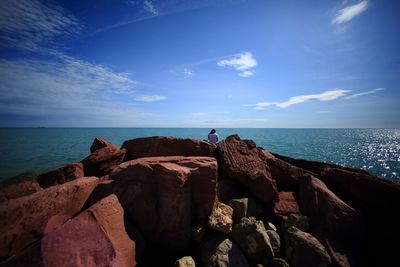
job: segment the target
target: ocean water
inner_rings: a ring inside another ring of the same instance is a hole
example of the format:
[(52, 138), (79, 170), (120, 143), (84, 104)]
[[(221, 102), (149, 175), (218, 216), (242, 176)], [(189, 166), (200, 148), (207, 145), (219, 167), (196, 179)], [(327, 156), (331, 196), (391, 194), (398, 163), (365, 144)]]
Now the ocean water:
[[(238, 134), (243, 139), (252, 139), (261, 147), (272, 152), (292, 157), (333, 163), (345, 166), (362, 168), (374, 174), (390, 180), (400, 181), (400, 129), (252, 129), (231, 129), (217, 129), (221, 140), (232, 134)], [(183, 128), (0, 128), (0, 181), (28, 170), (35, 170), (43, 172), (55, 169), (69, 163), (77, 162), (89, 155), (91, 143), (96, 136), (102, 137), (120, 146), (126, 140), (141, 137), (158, 135), (200, 139), (205, 139), (210, 129), (194, 128), (187, 129)]]

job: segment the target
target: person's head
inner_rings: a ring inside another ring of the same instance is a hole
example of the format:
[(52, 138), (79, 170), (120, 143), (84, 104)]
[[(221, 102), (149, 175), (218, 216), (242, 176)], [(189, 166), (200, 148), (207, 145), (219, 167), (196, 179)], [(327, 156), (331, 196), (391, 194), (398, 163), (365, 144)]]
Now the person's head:
[(217, 132), (216, 131), (215, 129), (214, 129), (212, 129), (210, 133), (212, 134)]

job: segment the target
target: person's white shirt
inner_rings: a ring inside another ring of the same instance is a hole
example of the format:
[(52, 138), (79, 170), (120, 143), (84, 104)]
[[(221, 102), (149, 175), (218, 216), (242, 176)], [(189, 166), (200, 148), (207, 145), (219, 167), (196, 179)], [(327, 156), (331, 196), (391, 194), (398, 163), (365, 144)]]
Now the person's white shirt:
[(216, 144), (218, 141), (218, 134), (216, 133), (210, 133), (208, 136), (209, 143), (210, 142), (214, 144)]

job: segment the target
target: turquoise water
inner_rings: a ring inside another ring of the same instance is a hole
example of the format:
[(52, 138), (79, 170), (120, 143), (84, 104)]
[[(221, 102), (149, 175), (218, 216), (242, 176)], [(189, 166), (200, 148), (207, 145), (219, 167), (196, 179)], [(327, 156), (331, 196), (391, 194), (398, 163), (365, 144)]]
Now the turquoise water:
[[(329, 162), (347, 166), (362, 168), (387, 179), (400, 181), (400, 129), (216, 129), (222, 139), (231, 134), (239, 134), (242, 139), (253, 139), (260, 146), (272, 152), (297, 158)], [(177, 128), (0, 128), (0, 181), (27, 170), (48, 171), (72, 162), (80, 161), (90, 153), (89, 148), (94, 138), (100, 136), (118, 145), (122, 145), (123, 141), (134, 138), (148, 136), (161, 135), (200, 139), (205, 139), (210, 129), (193, 128), (189, 129)]]

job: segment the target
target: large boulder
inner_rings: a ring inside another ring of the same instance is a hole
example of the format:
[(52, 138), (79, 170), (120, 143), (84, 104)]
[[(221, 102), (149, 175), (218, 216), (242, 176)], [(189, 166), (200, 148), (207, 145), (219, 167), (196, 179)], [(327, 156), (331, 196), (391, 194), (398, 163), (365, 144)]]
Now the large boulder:
[(232, 236), (234, 240), (241, 248), (247, 257), (254, 263), (267, 264), (274, 256), (274, 252), (267, 232), (262, 221), (259, 221), (252, 217), (248, 218), (243, 218), (240, 223), (235, 225), (232, 232)]
[(81, 163), (72, 163), (74, 164), (69, 164), (56, 170), (44, 173), (38, 176), (37, 180), (41, 187), (46, 188), (53, 185), (62, 184), (79, 178), (84, 176), (83, 164)]
[(298, 204), (293, 192), (279, 192), (279, 202), (275, 203), (274, 210), (274, 214), (277, 215), (287, 215), (293, 213), (299, 214), (300, 213)]
[(118, 149), (118, 147), (110, 142), (102, 138), (98, 137), (96, 137), (93, 142), (90, 148), (90, 152), (92, 153), (102, 148), (107, 147), (112, 147), (110, 148)]
[(25, 246), (33, 242), (39, 238), (44, 224), (52, 215), (62, 214), (71, 217), (80, 211), (85, 202), (99, 181), (94, 177), (84, 177), (61, 185), (54, 186), (27, 196), (18, 198), (0, 205), (0, 258), (4, 259), (17, 253), (22, 250)]
[(210, 228), (224, 233), (229, 234), (232, 230), (233, 221), (232, 219), (233, 213), (233, 209), (229, 206), (225, 204), (221, 203), (217, 203), (214, 208), (210, 216), (209, 217), (208, 224)]
[(104, 181), (93, 194), (91, 201), (101, 198), (110, 193), (115, 193), (118, 197), (127, 214), (138, 227), (144, 237), (160, 245), (173, 249), (185, 248), (189, 243), (191, 232), (191, 224), (194, 216), (199, 219), (207, 220), (216, 202), (217, 164), (215, 158), (205, 157), (177, 157), (159, 157), (141, 158), (123, 163), (109, 175), (109, 181)]
[(236, 181), (228, 179), (219, 180), (218, 183), (217, 192), (218, 200), (223, 203), (225, 204), (229, 204), (230, 200), (237, 198), (241, 197), (242, 196), (241, 187)]
[(331, 259), (324, 246), (314, 237), (310, 234), (302, 231), (294, 227), (290, 227), (285, 234), (286, 248), (285, 255), (292, 267), (302, 267), (317, 266), (321, 267), (325, 266), (328, 267), (331, 263)]
[(247, 188), (262, 202), (267, 202), (278, 201), (278, 197), (277, 188), (274, 180), (272, 179), (270, 171), (268, 167), (265, 163), (265, 156), (261, 149), (260, 150), (252, 140), (241, 140), (238, 135), (232, 135), (218, 143), (219, 161), (221, 164), (222, 172), (226, 178), (235, 180)]
[(152, 136), (154, 137), (135, 138), (137, 139), (128, 140), (123, 143), (122, 148), (126, 149), (127, 153), (127, 159), (134, 159), (144, 157), (175, 156), (196, 156), (215, 157), (215, 152), (216, 146), (210, 143), (203, 141), (192, 139), (161, 136)]
[(96, 150), (90, 155), (81, 161), (83, 163), (85, 176), (94, 176), (101, 177), (110, 173), (114, 169), (121, 163), (123, 162), (125, 155), (126, 151), (122, 148), (121, 150), (114, 146), (110, 145)]
[(6, 202), (12, 199), (21, 197), (35, 193), (42, 190), (40, 186), (37, 181), (37, 172), (26, 172), (8, 179), (0, 183), (0, 203)]

